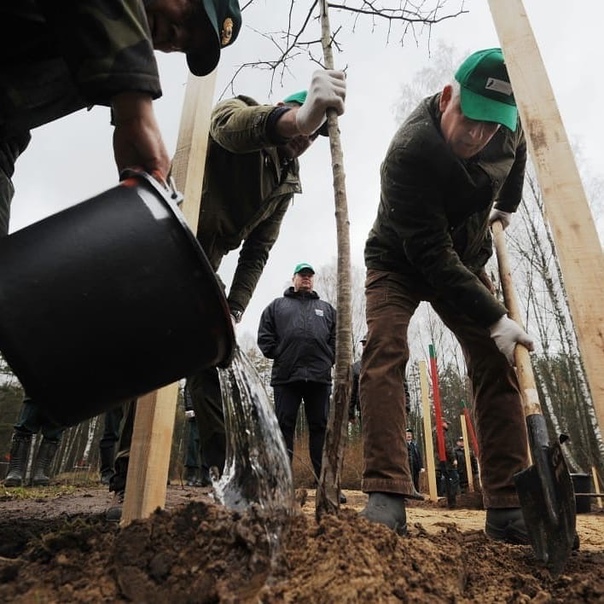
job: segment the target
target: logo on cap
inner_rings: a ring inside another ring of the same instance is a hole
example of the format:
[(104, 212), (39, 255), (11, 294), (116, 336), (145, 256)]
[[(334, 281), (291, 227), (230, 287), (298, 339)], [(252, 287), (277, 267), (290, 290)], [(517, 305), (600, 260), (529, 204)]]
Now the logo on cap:
[(233, 34), (233, 26), (234, 28), (233, 20), (228, 16), (224, 21), (222, 25), (221, 34), (221, 47), (227, 46), (231, 41)]
[(491, 77), (488, 77), (485, 85), (485, 89), (494, 91), (510, 96), (513, 94), (512, 88), (509, 82)]

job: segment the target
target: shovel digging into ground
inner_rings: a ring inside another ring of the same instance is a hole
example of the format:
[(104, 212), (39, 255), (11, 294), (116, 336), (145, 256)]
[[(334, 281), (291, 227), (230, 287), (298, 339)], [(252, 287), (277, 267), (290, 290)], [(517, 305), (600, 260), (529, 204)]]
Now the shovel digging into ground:
[[(544, 562), (553, 575), (557, 575), (562, 571), (572, 550), (575, 536), (576, 517), (575, 498), (571, 477), (564, 459), (558, 437), (550, 441), (545, 419), (542, 413), (528, 350), (523, 345), (517, 345), (514, 354), (516, 369), (521, 390), (523, 409), (525, 415), (532, 465), (515, 475), (515, 482), (530, 541), (537, 559)], [(504, 300), (510, 317), (522, 326), (517, 296), (512, 281), (504, 233), (501, 223), (497, 221), (492, 226)]]

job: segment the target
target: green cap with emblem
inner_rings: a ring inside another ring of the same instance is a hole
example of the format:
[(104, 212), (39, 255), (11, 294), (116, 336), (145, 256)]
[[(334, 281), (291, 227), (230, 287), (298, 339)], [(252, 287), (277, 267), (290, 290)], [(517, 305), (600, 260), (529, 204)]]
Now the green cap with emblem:
[(186, 55), (188, 67), (195, 76), (204, 76), (212, 72), (218, 64), (220, 57), (221, 49), (234, 43), (241, 29), (242, 21), (239, 0), (198, 0), (197, 6), (198, 12), (192, 14), (201, 17), (198, 11), (202, 11), (210, 22), (213, 34), (210, 40), (203, 38), (195, 40)]
[(455, 78), (460, 85), (460, 103), (463, 114), (467, 117), (474, 120), (498, 123), (507, 127), (512, 131), (516, 130), (518, 114), (510, 80), (505, 64), (501, 48), (492, 48), (475, 52), (466, 59), (457, 70)]
[(310, 264), (304, 262), (302, 263), (297, 264), (294, 270), (294, 274), (297, 274), (303, 271), (308, 271), (314, 274), (315, 272), (313, 268)]

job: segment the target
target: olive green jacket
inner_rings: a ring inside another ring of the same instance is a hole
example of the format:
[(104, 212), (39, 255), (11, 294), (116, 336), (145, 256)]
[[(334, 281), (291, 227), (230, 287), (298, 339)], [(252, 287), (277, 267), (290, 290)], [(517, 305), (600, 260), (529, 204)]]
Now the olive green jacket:
[(119, 2), (108, 2), (104, 0), (2, 0), (0, 11), (0, 137), (14, 136), (91, 105), (110, 105), (112, 97), (121, 92), (134, 90), (148, 93), (154, 98), (161, 96), (159, 77), (143, 0), (123, 0)]
[(492, 243), (487, 221), (493, 204), (502, 211), (515, 212), (521, 200), (526, 158), (526, 144), (520, 124), (515, 133), (502, 126), (483, 150), (470, 160), (462, 160), (453, 155), (441, 134), (440, 127), (439, 94), (424, 100), (399, 129), (393, 138), (381, 168), (381, 194), (378, 214), (366, 243), (365, 258), (367, 268), (394, 272), (405, 276), (423, 290), (428, 289), (483, 326), (489, 326), (507, 312), (504, 308), (477, 278), (492, 253)]
[(219, 103), (212, 111), (209, 144), (205, 170), (198, 229), (198, 239), (215, 270), (219, 268), (222, 259), (227, 253), (241, 247), (237, 266), (228, 296), (229, 305), (232, 311), (245, 311), (268, 259), (269, 252), (277, 239), (283, 218), (295, 193), (301, 193), (298, 160), (282, 162), (275, 144), (271, 139), (271, 128), (266, 125), (275, 107), (271, 105), (260, 105), (249, 97), (239, 96)]

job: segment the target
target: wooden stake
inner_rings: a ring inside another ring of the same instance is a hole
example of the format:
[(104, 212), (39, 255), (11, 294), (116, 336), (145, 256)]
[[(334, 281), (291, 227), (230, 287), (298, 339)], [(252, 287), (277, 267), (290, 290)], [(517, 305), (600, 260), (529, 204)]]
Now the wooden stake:
[[(594, 488), (594, 492), (599, 494), (602, 493), (597, 474), (596, 469), (593, 465), (591, 470), (593, 481)], [(597, 497), (597, 504), (600, 510), (604, 507), (603, 501), (604, 497)]]
[(428, 487), (430, 500), (437, 502), (438, 498), (436, 480), (436, 472), (432, 436), (431, 409), (429, 395), (429, 388), (426, 361), (419, 361), (420, 381), (420, 385), (422, 402), (424, 433), (425, 449), (426, 471), (428, 475)]
[(602, 248), (566, 133), (557, 106), (531, 27), (521, 0), (489, 0), (490, 9), (503, 51), (522, 122), (527, 136), (528, 147), (535, 166), (544, 201), (546, 219), (551, 228), (571, 313), (600, 429), (604, 430), (604, 310), (599, 277), (604, 274), (604, 259)]
[[(135, 519), (148, 517), (154, 510), (165, 506), (170, 457), (178, 390), (177, 384), (172, 384), (148, 394), (138, 400), (133, 432), (121, 525), (125, 526)], [(216, 78), (216, 70), (208, 76), (201, 78), (190, 75), (187, 83), (176, 151), (173, 163), (172, 172), (177, 188), (185, 195), (181, 208), (188, 224), (193, 232), (197, 231), (211, 111)]]
[(468, 431), (466, 421), (466, 417), (463, 413), (460, 415), (460, 419), (462, 434), (464, 441), (464, 455), (466, 466), (466, 472), (468, 480), (468, 489), (470, 492), (474, 492), (474, 488), (473, 471), (471, 463), (470, 447), (469, 442), (468, 435)]

